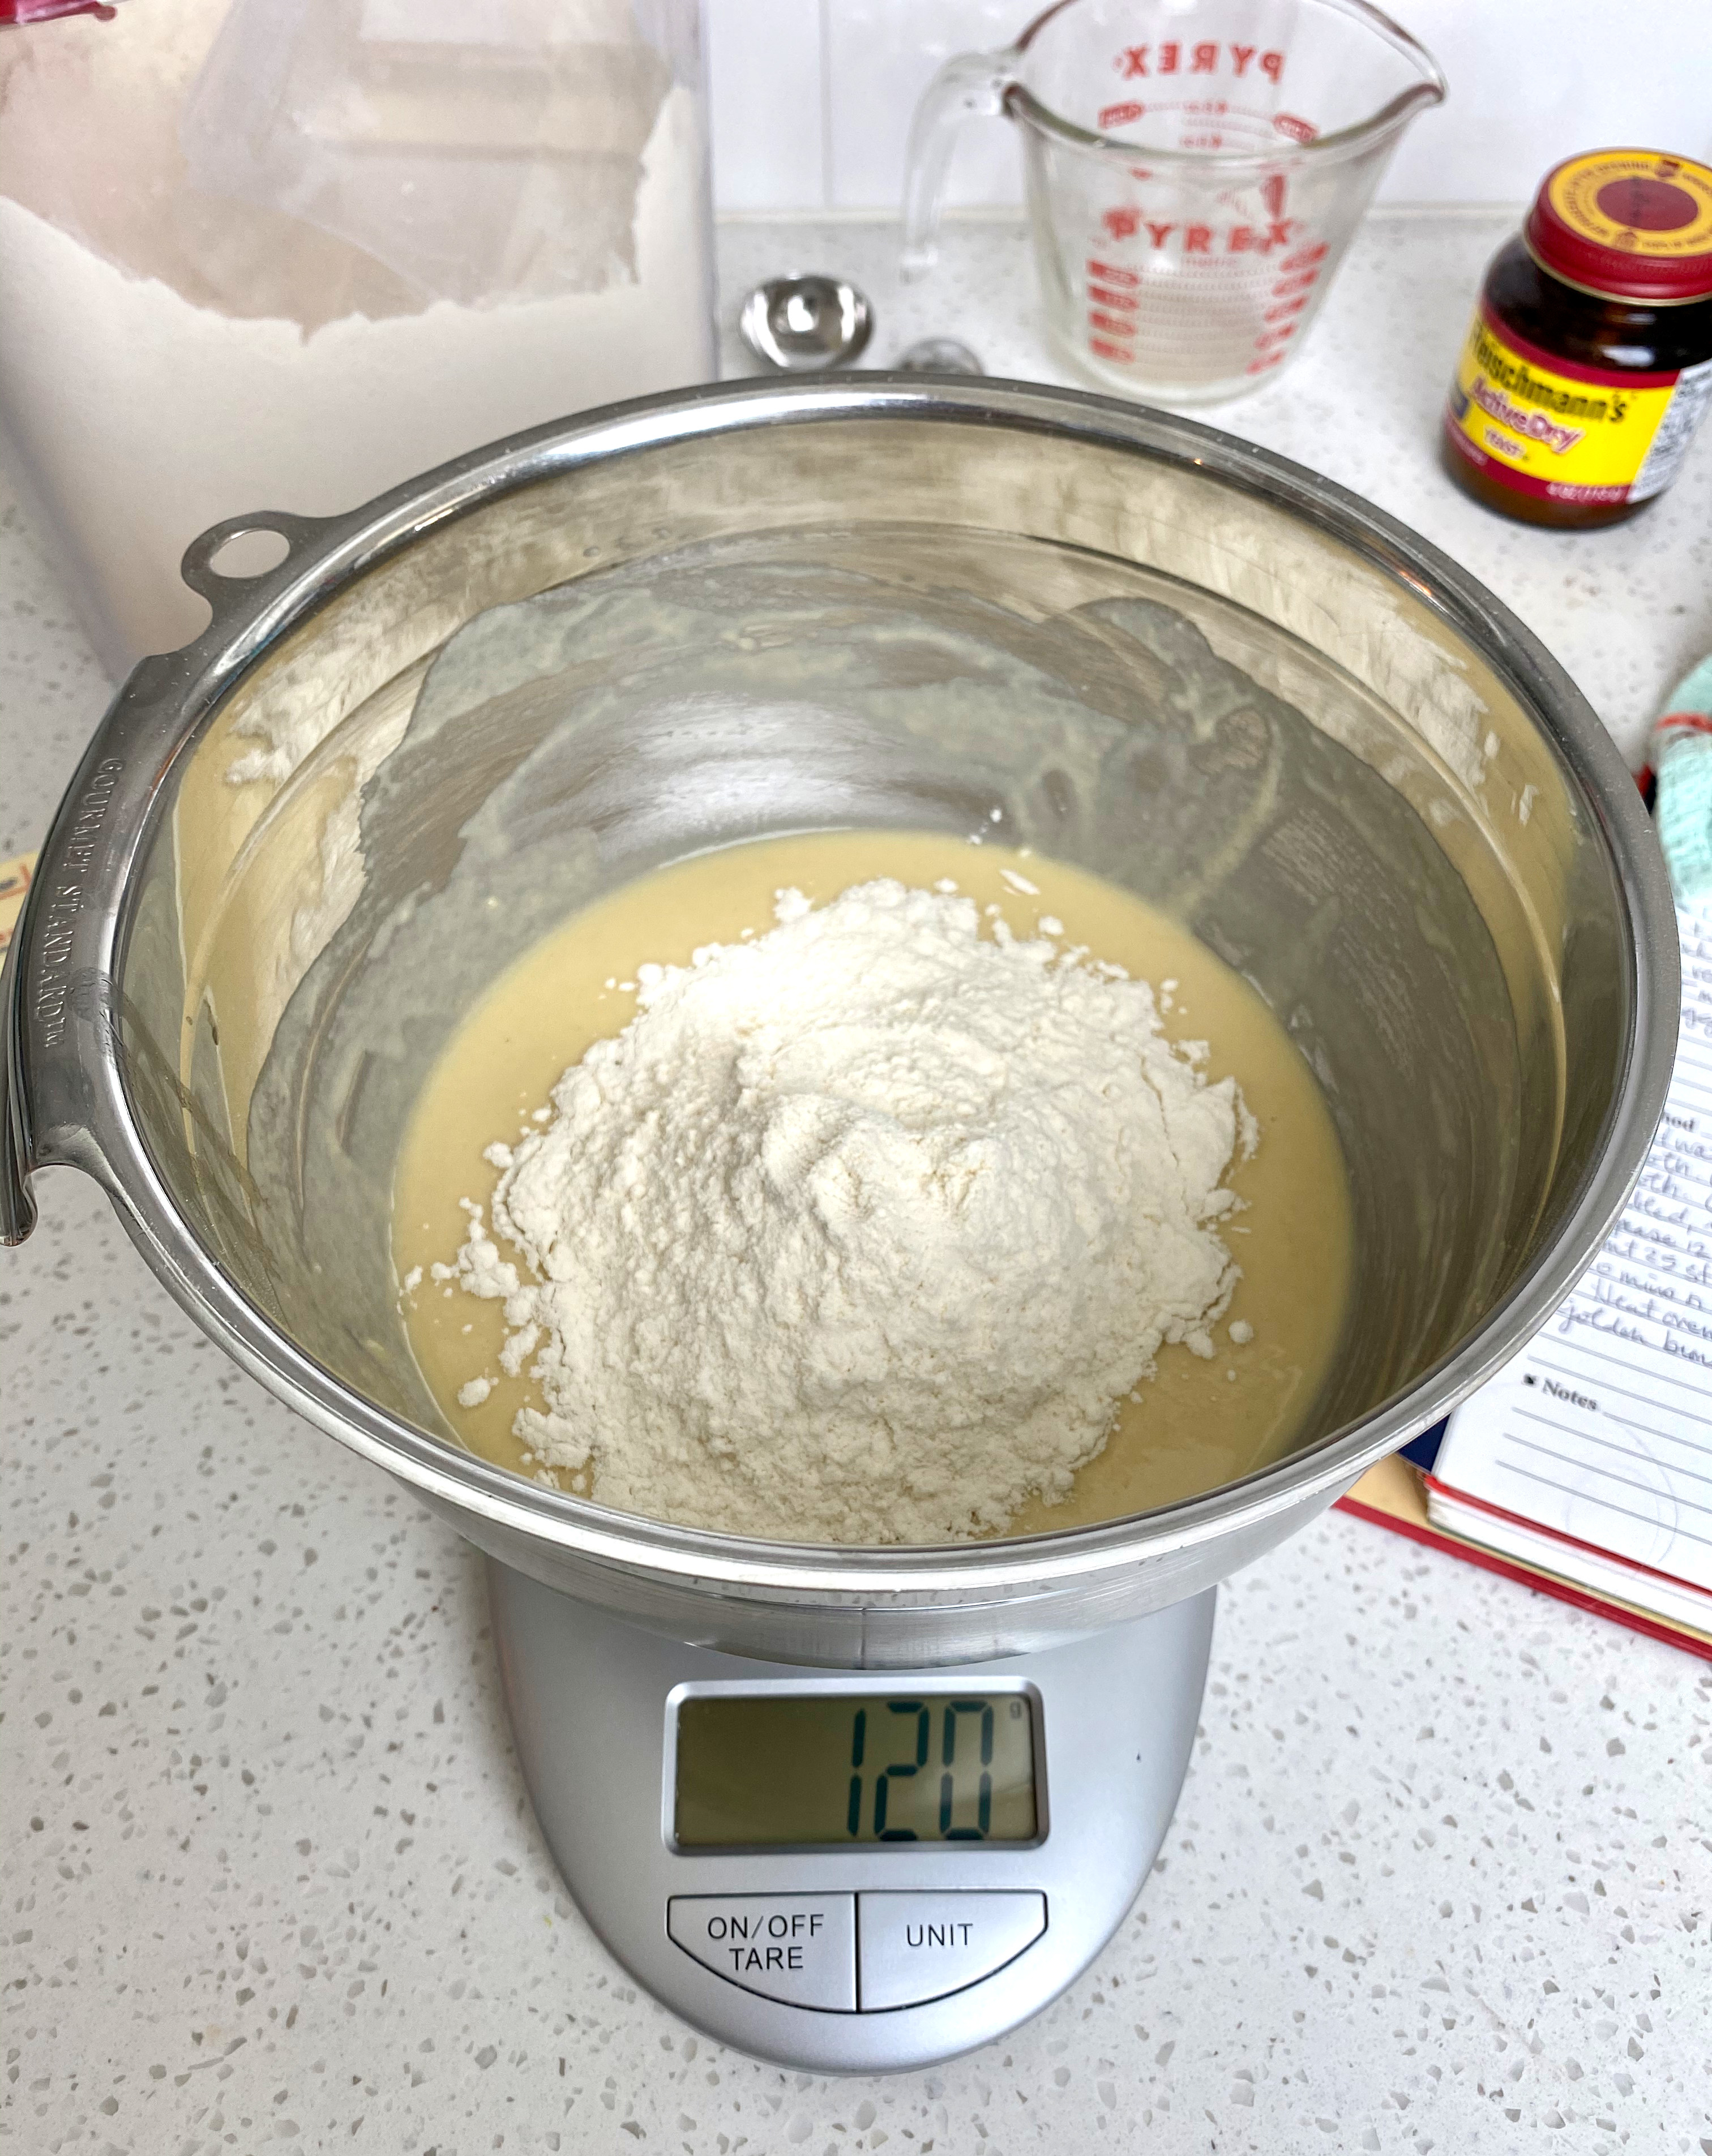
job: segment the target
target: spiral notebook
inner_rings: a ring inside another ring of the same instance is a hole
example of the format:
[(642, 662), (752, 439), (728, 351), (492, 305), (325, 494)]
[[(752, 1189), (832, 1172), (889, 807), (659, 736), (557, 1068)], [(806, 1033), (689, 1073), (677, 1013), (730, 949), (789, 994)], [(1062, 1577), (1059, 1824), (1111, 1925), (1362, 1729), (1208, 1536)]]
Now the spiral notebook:
[(1452, 1416), (1435, 1446), (1355, 1486), (1346, 1507), (1442, 1545), (1712, 1657), (1712, 908), (1679, 915), (1684, 983), (1679, 1052), (1663, 1119), (1630, 1204), (1581, 1283), (1534, 1341)]

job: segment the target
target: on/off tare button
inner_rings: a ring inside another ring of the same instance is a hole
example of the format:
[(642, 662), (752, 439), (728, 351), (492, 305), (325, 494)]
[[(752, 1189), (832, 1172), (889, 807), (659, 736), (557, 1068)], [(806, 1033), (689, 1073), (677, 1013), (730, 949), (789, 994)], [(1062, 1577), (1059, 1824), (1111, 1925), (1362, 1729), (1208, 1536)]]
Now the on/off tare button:
[(849, 2012), (856, 2010), (854, 1897), (849, 1894), (676, 1897), (667, 1903), (667, 1933), (682, 1949), (722, 1978), (753, 1994), (803, 2008)]
[(992, 1974), (1029, 1948), (1047, 1928), (1045, 1896), (1038, 1892), (974, 1891), (933, 1892), (874, 1892), (860, 1895), (860, 2007), (864, 2013), (918, 2005), (956, 1992)]

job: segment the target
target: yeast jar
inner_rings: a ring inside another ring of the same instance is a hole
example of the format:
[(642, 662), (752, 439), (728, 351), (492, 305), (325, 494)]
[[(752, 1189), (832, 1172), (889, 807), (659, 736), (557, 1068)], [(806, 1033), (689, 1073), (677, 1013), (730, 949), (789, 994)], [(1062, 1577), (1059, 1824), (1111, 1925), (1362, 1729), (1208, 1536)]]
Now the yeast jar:
[(1521, 233), (1508, 241), (1491, 263), (1452, 385), (1442, 429), (1446, 465), (1463, 489), (1488, 506), (1520, 520), (1562, 529), (1585, 530), (1624, 521), (1673, 483), (1712, 396), (1712, 167), (1652, 151), (1610, 148), (1569, 159), (1545, 176)]

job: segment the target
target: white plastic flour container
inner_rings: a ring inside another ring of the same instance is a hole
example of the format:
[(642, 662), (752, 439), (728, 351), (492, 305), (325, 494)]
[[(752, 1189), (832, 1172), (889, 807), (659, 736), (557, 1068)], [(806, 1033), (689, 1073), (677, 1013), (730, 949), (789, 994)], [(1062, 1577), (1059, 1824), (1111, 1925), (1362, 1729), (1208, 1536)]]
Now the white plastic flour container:
[(185, 547), (213, 522), (262, 505), (313, 515), (337, 511), (495, 437), (612, 399), (687, 385), (713, 373), (711, 201), (697, 0), (147, 0), (105, 22), (85, 17), (37, 25), (0, 38), (0, 430), (99, 653), (114, 676), (198, 633), (208, 611), (178, 576)]

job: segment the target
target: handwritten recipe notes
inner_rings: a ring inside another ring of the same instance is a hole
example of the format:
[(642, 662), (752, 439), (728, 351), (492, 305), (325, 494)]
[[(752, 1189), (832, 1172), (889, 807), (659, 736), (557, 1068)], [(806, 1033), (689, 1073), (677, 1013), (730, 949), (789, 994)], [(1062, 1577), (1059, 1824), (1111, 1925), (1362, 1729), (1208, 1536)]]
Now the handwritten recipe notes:
[(1712, 907), (1679, 916), (1684, 984), (1679, 1053), (1663, 1120), (1629, 1205), (1582, 1281), (1528, 1348), (1454, 1414), (1429, 1481), (1429, 1514), (1438, 1525), (1494, 1548), (1506, 1549), (1696, 1627), (1712, 1628)]

